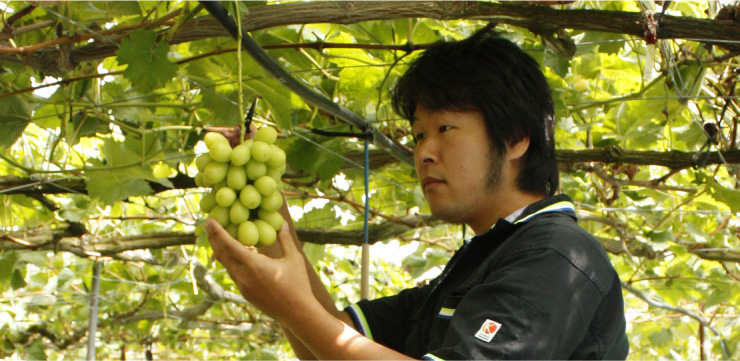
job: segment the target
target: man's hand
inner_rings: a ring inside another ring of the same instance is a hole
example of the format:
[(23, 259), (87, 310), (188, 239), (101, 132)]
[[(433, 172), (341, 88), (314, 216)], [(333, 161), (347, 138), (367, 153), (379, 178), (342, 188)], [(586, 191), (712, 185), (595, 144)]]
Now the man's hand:
[[(408, 357), (365, 338), (350, 326), (349, 316), (342, 312), (338, 316), (327, 292), (322, 298), (327, 307), (321, 303), (312, 291), (310, 280), (305, 259), (290, 234), (287, 222), (278, 233), (278, 242), (282, 252), (282, 256), (274, 258), (250, 250), (234, 239), (213, 219), (207, 219), (205, 228), (215, 256), (226, 269), (246, 300), (250, 302), (287, 329), (291, 342), (303, 358), (318, 359), (385, 359), (392, 360), (409, 359)], [(318, 277), (314, 274), (315, 282), (319, 282)]]
[(229, 235), (215, 219), (207, 219), (205, 228), (216, 259), (222, 264), (236, 284), (244, 298), (276, 321), (289, 323), (294, 316), (303, 312), (310, 303), (319, 303), (313, 295), (304, 259), (291, 236), (286, 223), (278, 233), (278, 241), (282, 251), (282, 257), (273, 258), (251, 251)]

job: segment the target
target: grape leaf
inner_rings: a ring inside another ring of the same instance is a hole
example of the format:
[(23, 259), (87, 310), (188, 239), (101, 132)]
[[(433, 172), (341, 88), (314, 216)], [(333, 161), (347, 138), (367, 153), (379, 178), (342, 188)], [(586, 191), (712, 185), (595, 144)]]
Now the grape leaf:
[(590, 51), (592, 47), (598, 46), (598, 51), (603, 53), (612, 54), (618, 54), (622, 49), (626, 43), (626, 39), (623, 34), (592, 31), (584, 32), (584, 35), (580, 42), (588, 44), (586, 45), (578, 44), (578, 52), (582, 54), (587, 49)]
[(48, 359), (44, 349), (44, 344), (40, 339), (36, 339), (27, 349), (27, 359), (30, 360), (44, 360), (44, 361)]
[(552, 51), (547, 50), (549, 51), (545, 51), (542, 63), (544, 66), (550, 68), (555, 73), (562, 77), (566, 76), (568, 72), (570, 63), (568, 59)]
[[(138, 1), (109, 1), (99, 3), (100, 6), (105, 8), (109, 15), (141, 15), (141, 8)], [(97, 5), (94, 1), (92, 4)]]
[(132, 32), (130, 36), (122, 41), (120, 46), (116, 53), (119, 64), (128, 64), (123, 76), (130, 80), (133, 87), (139, 91), (145, 92), (164, 87), (177, 72), (177, 65), (170, 61), (167, 57), (169, 45), (166, 41), (161, 40), (157, 42), (155, 31), (150, 31), (139, 29)]
[(246, 87), (252, 90), (262, 98), (267, 104), (272, 114), (273, 121), (278, 124), (281, 129), (292, 129), (292, 119), (291, 114), (293, 106), (291, 100), (291, 92), (274, 78), (270, 77), (266, 78), (253, 80), (244, 83)]
[(724, 187), (711, 177), (706, 176), (701, 173), (697, 173), (697, 182), (706, 184), (708, 193), (717, 201), (726, 204), (734, 214), (740, 212), (740, 191), (729, 189)]
[(79, 143), (80, 138), (94, 136), (97, 134), (109, 134), (111, 131), (109, 126), (109, 122), (96, 116), (80, 112), (77, 112), (67, 124), (66, 139), (72, 145)]
[(111, 204), (117, 201), (123, 200), (131, 196), (137, 196), (146, 195), (154, 192), (146, 180), (139, 177), (129, 168), (123, 168), (121, 169), (115, 169), (87, 171), (88, 179), (86, 183), (86, 188), (90, 196), (96, 198), (106, 204)]
[(23, 132), (31, 120), (31, 112), (26, 102), (18, 95), (11, 96), (0, 98), (0, 126), (3, 130), (0, 134), (0, 147), (9, 147), (14, 143)]
[[(309, 174), (314, 173), (324, 180), (330, 179), (339, 172), (345, 160), (339, 155), (343, 154), (342, 146), (342, 139), (337, 138), (328, 140), (322, 143), (316, 142), (309, 142), (299, 138), (295, 139), (287, 142), (283, 148), (286, 153), (288, 163), (294, 166), (298, 170), (304, 171)], [(337, 154), (327, 154), (327, 149), (335, 153)]]
[[(144, 142), (134, 137), (128, 137), (125, 142), (118, 142), (109, 138), (104, 140), (102, 152), (107, 163), (105, 165), (110, 169), (100, 168), (87, 171), (88, 178), (86, 188), (90, 195), (106, 204), (111, 204), (116, 201), (123, 200), (131, 196), (137, 196), (151, 194), (153, 190), (147, 181), (153, 181), (172, 188), (172, 183), (166, 179), (154, 177), (148, 164), (137, 165), (137, 162), (143, 159), (157, 159), (151, 156), (159, 151), (159, 144), (155, 137), (148, 137)], [(142, 150), (145, 156), (142, 157)]]
[(11, 277), (17, 259), (16, 255), (14, 251), (4, 251), (0, 256), (0, 285), (6, 284)]
[[(204, 89), (202, 92), (202, 105), (211, 112), (211, 117), (207, 123), (213, 126), (233, 126), (241, 123), (240, 114), (238, 107), (238, 92), (234, 91), (227, 94), (220, 94)], [(255, 95), (248, 90), (243, 93), (245, 100)], [(246, 114), (246, 109), (243, 113)]]
[(12, 272), (10, 279), (10, 284), (13, 290), (16, 290), (25, 287), (27, 284), (21, 271), (17, 268), (15, 268)]

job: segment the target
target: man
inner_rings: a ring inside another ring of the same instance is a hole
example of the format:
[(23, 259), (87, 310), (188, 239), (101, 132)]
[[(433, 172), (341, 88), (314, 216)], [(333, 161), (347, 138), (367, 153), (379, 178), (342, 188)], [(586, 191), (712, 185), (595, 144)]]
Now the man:
[[(216, 257), (226, 268), (247, 300), (280, 323), (299, 358), (329, 359), (625, 359), (628, 353), (621, 284), (606, 254), (597, 241), (577, 225), (572, 201), (565, 195), (553, 196), (559, 184), (555, 158), (553, 107), (547, 83), (536, 62), (514, 44), (485, 29), (462, 41), (435, 44), (415, 61), (394, 89), (393, 104), (398, 113), (410, 120), (416, 144), (414, 154), (416, 170), (433, 215), (448, 222), (468, 224), (477, 234), (456, 252), (441, 275), (426, 286), (404, 290), (397, 295), (370, 301), (365, 299), (340, 312), (301, 251), (292, 224), (279, 232), (279, 248), (262, 250), (263, 256), (245, 249), (211, 219), (205, 224)], [(285, 206), (282, 213), (290, 219)]]

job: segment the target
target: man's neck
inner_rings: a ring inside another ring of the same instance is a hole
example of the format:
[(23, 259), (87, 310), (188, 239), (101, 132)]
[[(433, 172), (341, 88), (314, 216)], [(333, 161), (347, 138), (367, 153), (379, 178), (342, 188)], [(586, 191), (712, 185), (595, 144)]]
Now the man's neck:
[(486, 219), (482, 219), (480, 222), (473, 224), (473, 222), (469, 223), (469, 225), (477, 235), (487, 232), (501, 218), (506, 218), (519, 210), (522, 210), (531, 204), (532, 204), (547, 197), (537, 194), (533, 194), (517, 190), (510, 192), (497, 192), (496, 201), (491, 213)]

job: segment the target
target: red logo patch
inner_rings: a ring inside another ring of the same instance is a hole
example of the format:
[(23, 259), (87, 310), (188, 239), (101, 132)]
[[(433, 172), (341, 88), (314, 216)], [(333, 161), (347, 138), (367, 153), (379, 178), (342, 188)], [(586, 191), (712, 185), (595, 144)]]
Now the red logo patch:
[(503, 324), (487, 319), (482, 325), (481, 327), (475, 335), (475, 337), (482, 340), (489, 343), (500, 329)]

